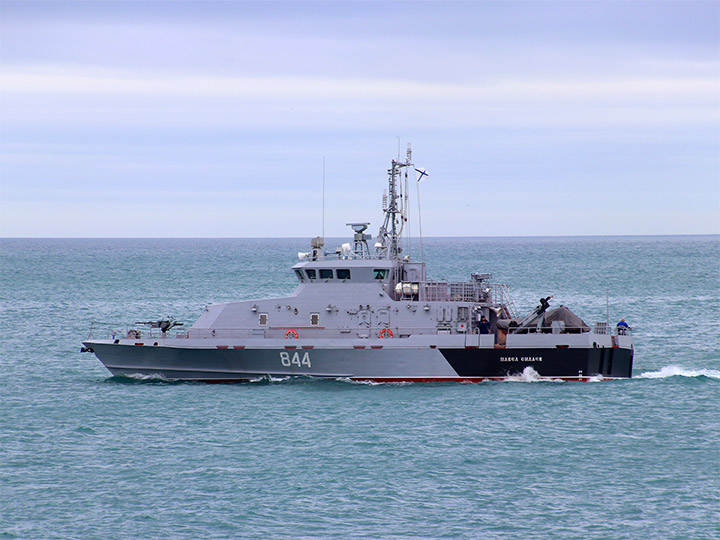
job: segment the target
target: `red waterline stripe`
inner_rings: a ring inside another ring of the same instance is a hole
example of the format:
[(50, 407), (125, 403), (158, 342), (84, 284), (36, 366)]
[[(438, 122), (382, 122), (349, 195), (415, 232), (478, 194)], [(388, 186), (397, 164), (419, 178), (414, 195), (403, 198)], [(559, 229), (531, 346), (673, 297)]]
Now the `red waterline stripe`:
[[(505, 377), (468, 377), (446, 378), (374, 378), (358, 377), (350, 379), (357, 381), (388, 382), (388, 383), (397, 382), (408, 382), (419, 383), (442, 382), (473, 383), (478, 383), (488, 381), (500, 381), (511, 382)], [(219, 383), (223, 384), (247, 382), (252, 380), (248, 378), (229, 378), (227, 379), (187, 379), (200, 382), (209, 383)], [(590, 380), (590, 377), (547, 377), (540, 380), (548, 380), (553, 379), (557, 380), (586, 382)], [(605, 378), (601, 380), (615, 380), (615, 378)]]
[(315, 347), (311, 345), (304, 345), (303, 344), (302, 349), (310, 350), (308, 349), (312, 349)]
[(195, 379), (199, 382), (208, 383), (222, 384), (239, 383), (248, 382), (252, 379), (242, 379)]
[(233, 350), (234, 349), (238, 350), (245, 349), (245, 346), (233, 346)]
[(227, 349), (230, 347), (226, 345), (217, 345), (217, 349), (221, 349), (222, 350)]
[[(497, 381), (514, 382), (507, 377), (499, 377), (493, 376), (491, 377), (467, 377), (445, 378), (397, 378), (351, 377), (351, 380), (358, 381), (366, 381), (386, 383), (399, 382), (417, 382), (421, 383), (436, 382), (480, 383), (486, 381)], [(583, 382), (588, 382), (591, 377), (579, 377), (543, 377), (538, 380), (557, 380)], [(611, 380), (608, 377), (601, 380)]]

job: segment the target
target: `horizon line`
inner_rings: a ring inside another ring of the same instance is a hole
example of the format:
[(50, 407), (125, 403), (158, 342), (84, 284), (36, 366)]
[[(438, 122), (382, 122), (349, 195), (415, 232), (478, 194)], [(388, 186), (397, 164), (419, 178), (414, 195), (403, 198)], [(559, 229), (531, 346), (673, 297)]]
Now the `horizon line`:
[[(41, 236), (0, 236), (0, 241), (5, 240), (135, 240), (192, 240), (247, 239), (305, 239), (314, 237), (304, 235), (302, 236), (166, 236)], [(422, 239), (443, 239), (506, 238), (634, 238), (686, 237), (701, 236), (720, 236), (720, 231), (710, 233), (675, 233), (653, 234), (598, 234), (576, 235), (486, 235), (470, 236), (466, 235), (454, 236), (423, 236)], [(329, 239), (339, 239), (346, 238), (346, 236), (325, 236)], [(420, 239), (420, 236), (411, 236), (410, 239)]]

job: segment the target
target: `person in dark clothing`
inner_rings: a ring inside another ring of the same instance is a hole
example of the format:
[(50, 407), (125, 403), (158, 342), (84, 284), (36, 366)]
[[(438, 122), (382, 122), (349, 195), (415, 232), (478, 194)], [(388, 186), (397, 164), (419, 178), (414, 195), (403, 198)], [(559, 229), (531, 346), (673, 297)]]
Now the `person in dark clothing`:
[(490, 334), (491, 332), (491, 326), (489, 322), (486, 318), (485, 316), (481, 316), (481, 320), (479, 324), (479, 330), (480, 334)]

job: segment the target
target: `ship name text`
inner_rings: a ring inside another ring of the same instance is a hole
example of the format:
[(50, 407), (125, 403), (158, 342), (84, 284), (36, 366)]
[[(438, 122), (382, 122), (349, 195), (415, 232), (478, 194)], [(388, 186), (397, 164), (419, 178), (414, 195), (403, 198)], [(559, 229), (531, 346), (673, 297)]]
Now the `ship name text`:
[(540, 356), (524, 356), (520, 357), (512, 356), (501, 356), (500, 359), (501, 362), (542, 362), (543, 358)]

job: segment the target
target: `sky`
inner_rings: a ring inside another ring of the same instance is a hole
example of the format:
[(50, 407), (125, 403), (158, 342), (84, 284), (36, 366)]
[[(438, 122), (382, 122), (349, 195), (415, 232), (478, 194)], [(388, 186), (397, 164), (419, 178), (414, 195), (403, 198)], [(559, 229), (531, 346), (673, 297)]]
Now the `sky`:
[[(503, 236), (720, 234), (720, 3), (716, 1), (536, 1), (414, 2), (66, 1), (0, 0), (0, 237), (284, 237), (349, 236), (348, 222), (369, 221), (374, 236), (382, 218), (381, 200), (390, 161), (412, 144), (414, 163), (429, 173), (419, 185), (410, 178), (410, 233), (418, 234), (417, 194), (421, 203), (424, 236)], [(323, 167), (325, 180), (323, 225)]]

